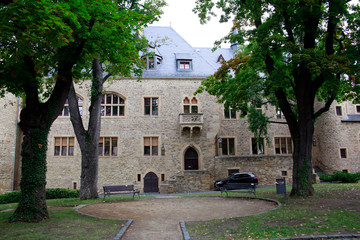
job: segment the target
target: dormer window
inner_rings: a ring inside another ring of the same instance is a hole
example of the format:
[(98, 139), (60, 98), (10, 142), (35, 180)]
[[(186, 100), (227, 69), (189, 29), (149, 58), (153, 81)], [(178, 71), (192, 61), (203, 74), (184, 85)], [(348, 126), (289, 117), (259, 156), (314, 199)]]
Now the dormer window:
[(189, 61), (179, 61), (178, 69), (181, 70), (191, 70), (191, 61), (187, 60)]
[(218, 58), (217, 62), (222, 63), (224, 60), (225, 62), (225, 60), (222, 54), (220, 54), (220, 56)]
[(145, 64), (146, 68), (146, 70), (157, 70), (163, 59), (155, 44), (156, 43), (150, 42), (149, 45), (147, 52), (142, 56), (142, 58)]
[(192, 62), (192, 56), (191, 54), (183, 53), (176, 53), (176, 61), (177, 71), (192, 71), (193, 67)]
[(155, 57), (147, 56), (143, 56), (142, 58), (145, 64), (146, 70), (154, 70), (158, 69), (158, 68), (162, 61), (162, 57), (156, 55)]
[(191, 71), (192, 69), (192, 60), (178, 60), (177, 63), (177, 67), (178, 71)]

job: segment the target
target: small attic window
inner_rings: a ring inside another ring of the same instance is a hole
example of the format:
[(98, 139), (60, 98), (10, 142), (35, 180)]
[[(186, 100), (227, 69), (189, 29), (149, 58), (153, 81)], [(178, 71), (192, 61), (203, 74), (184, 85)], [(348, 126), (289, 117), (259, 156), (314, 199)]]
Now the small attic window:
[(177, 53), (175, 54), (176, 60), (176, 65), (177, 71), (192, 71), (193, 67), (192, 62), (192, 58), (193, 60), (192, 54), (188, 53)]
[(225, 60), (222, 54), (220, 54), (220, 56), (218, 58), (217, 62), (221, 63), (221, 62), (225, 61)]
[(156, 56), (143, 56), (142, 58), (145, 64), (146, 68), (146, 70), (154, 70), (158, 69), (158, 68), (162, 61), (162, 57), (158, 55), (154, 55)]
[(192, 66), (191, 65), (192, 61), (190, 60), (179, 60), (178, 63), (178, 70), (183, 71), (190, 71), (192, 70)]

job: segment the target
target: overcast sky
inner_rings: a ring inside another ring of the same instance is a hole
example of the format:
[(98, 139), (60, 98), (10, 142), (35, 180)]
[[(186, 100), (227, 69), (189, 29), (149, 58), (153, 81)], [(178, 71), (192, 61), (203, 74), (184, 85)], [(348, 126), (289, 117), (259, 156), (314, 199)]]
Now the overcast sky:
[[(204, 25), (201, 25), (199, 19), (196, 14), (193, 13), (192, 10), (195, 6), (195, 0), (167, 0), (168, 7), (163, 8), (164, 13), (161, 17), (160, 21), (153, 24), (153, 26), (170, 26), (186, 40), (191, 46), (196, 47), (213, 47), (214, 41), (219, 40), (226, 35), (227, 35), (231, 28), (232, 23), (219, 23), (218, 19), (212, 18), (211, 21)], [(230, 45), (228, 46), (224, 45), (223, 47), (230, 47)]]

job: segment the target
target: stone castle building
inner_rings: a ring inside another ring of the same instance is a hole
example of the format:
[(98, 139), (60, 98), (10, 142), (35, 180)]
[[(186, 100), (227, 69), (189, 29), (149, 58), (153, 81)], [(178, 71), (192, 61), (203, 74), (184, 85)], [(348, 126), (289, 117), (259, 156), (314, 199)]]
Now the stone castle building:
[[(231, 110), (226, 110), (222, 104), (217, 103), (216, 98), (206, 93), (194, 95), (202, 80), (216, 71), (221, 61), (230, 59), (236, 47), (217, 49), (214, 53), (208, 48), (193, 48), (170, 27), (150, 27), (143, 30), (150, 43), (151, 55), (140, 55), (147, 64), (141, 80), (124, 78), (111, 80), (104, 87), (101, 128), (98, 189), (105, 185), (133, 184), (144, 192), (182, 192), (211, 190), (214, 180), (225, 177), (235, 172), (254, 172), (258, 177), (261, 185), (274, 184), (275, 179), (282, 176), (290, 183), (292, 176), (292, 144), (287, 125), (281, 124), (272, 124), (269, 129), (270, 145), (255, 142), (252, 134), (248, 129), (247, 118), (241, 118), (239, 113)], [(338, 170), (352, 172), (360, 172), (359, 148), (360, 132), (360, 106), (346, 102), (339, 104), (335, 103), (328, 112), (317, 121), (314, 137), (314, 166), (328, 173)], [(68, 107), (66, 103), (63, 112), (53, 124), (48, 141), (47, 168), (47, 187), (79, 188), (81, 167), (81, 153), (70, 120)], [(20, 177), (20, 165), (21, 131), (17, 124), (21, 101), (9, 94), (0, 100), (2, 108), (0, 116), (1, 125), (0, 148), (0, 193), (18, 189)], [(76, 86), (84, 123), (87, 127), (90, 99), (88, 81)], [(281, 113), (271, 106), (264, 106), (260, 109), (277, 121), (285, 121)]]

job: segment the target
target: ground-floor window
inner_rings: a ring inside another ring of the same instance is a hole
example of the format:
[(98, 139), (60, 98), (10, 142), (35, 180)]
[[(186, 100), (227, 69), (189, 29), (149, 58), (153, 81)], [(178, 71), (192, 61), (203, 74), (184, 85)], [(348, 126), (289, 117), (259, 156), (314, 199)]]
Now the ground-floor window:
[(99, 156), (117, 156), (118, 142), (118, 138), (116, 137), (100, 137), (99, 142), (99, 146), (98, 144), (99, 150)]
[(293, 152), (292, 140), (291, 137), (275, 137), (275, 153), (278, 154), (292, 154)]
[(233, 138), (222, 138), (222, 155), (235, 155), (235, 139)]
[(157, 156), (158, 154), (158, 145), (159, 145), (158, 141), (158, 137), (144, 137), (144, 155), (147, 156)]
[(258, 155), (259, 154), (264, 154), (264, 139), (262, 138), (258, 139), (260, 140), (258, 141), (254, 138), (251, 139), (252, 143), (252, 154)]
[(74, 137), (55, 137), (54, 155), (57, 156), (73, 156), (74, 154)]

